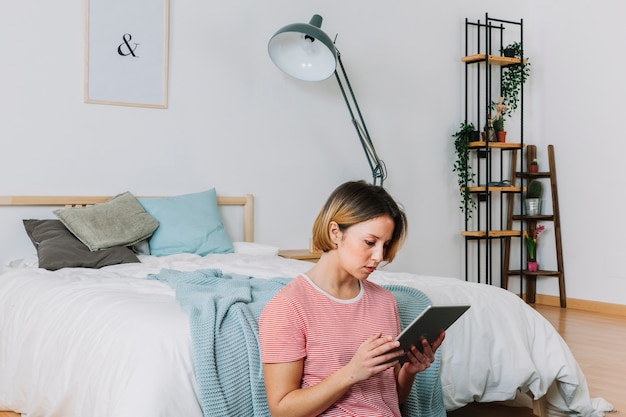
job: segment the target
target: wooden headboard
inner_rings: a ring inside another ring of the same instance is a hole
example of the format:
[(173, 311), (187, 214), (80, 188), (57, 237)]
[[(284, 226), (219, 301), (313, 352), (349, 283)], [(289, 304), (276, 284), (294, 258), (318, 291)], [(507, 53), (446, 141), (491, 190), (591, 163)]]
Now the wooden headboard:
[[(68, 207), (76, 207), (87, 206), (105, 202), (112, 198), (111, 196), (0, 196), (0, 206), (46, 206), (53, 207), (57, 206)], [(252, 194), (246, 194), (241, 196), (218, 196), (217, 201), (219, 206), (242, 206), (244, 211), (243, 217), (243, 237), (246, 242), (254, 242), (254, 200)], [(146, 199), (151, 197), (142, 197)]]

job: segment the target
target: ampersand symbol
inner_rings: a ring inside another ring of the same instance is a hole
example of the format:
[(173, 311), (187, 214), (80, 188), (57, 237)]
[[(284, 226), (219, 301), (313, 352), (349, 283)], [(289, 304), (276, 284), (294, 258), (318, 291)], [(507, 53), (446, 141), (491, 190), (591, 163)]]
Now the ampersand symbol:
[[(125, 33), (122, 38), (123, 38), (124, 43), (119, 45), (117, 49), (119, 55), (124, 56), (132, 55), (133, 57), (137, 57), (136, 53), (135, 55), (135, 50), (136, 50), (139, 44), (138, 43), (134, 43), (134, 47), (133, 47), (128, 43), (131, 41), (132, 37), (129, 33)], [(122, 51), (122, 47), (126, 44), (127, 51), (126, 53)]]

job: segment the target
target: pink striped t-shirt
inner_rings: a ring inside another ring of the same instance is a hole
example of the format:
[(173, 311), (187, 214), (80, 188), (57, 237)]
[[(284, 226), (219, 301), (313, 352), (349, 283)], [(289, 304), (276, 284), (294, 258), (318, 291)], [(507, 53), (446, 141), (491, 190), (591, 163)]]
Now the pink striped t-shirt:
[[(305, 388), (315, 385), (348, 363), (353, 357), (361, 343), (377, 332), (395, 337), (401, 331), (395, 298), (390, 292), (369, 281), (362, 281), (361, 290), (358, 296), (350, 300), (341, 300), (333, 297), (322, 290), (304, 275), (300, 275), (282, 289), (265, 307), (258, 322), (262, 363), (282, 363), (305, 359), (301, 387)], [(355, 385), (336, 403), (321, 415), (325, 416), (400, 416), (394, 370), (391, 368)]]

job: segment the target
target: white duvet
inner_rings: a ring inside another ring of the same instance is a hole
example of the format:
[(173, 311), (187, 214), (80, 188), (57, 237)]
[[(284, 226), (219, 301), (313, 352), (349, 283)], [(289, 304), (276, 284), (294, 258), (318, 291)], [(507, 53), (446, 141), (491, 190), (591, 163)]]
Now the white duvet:
[[(241, 254), (199, 256), (183, 254), (158, 258), (149, 256), (141, 257), (142, 263), (110, 266), (98, 270), (73, 268), (52, 272), (23, 264), (0, 275), (0, 410), (14, 410), (32, 417), (45, 416), (84, 417), (114, 417), (203, 416), (196, 399), (190, 348), (190, 337), (187, 316), (179, 308), (172, 289), (159, 281), (144, 279), (148, 273), (157, 273), (163, 268), (187, 271), (215, 267), (226, 273), (245, 274), (260, 278), (291, 277), (310, 268), (310, 263), (271, 256), (256, 256)], [(446, 408), (451, 411), (473, 401), (484, 402), (512, 400), (519, 392), (530, 392), (537, 398), (546, 395), (551, 408), (586, 416), (601, 416), (611, 406), (601, 399), (591, 400), (584, 376), (566, 344), (546, 320), (512, 293), (489, 285), (469, 283), (455, 279), (376, 271), (369, 279), (380, 284), (402, 284), (422, 290), (435, 304), (469, 303), (473, 307), (448, 330), (441, 352), (441, 377)]]

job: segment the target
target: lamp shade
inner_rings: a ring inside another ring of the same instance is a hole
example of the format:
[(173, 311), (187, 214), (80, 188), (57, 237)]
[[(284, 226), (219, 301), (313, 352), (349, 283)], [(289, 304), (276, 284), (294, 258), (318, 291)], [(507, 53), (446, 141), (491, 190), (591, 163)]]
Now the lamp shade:
[(331, 39), (321, 30), (322, 16), (314, 15), (308, 24), (304, 23), (297, 23), (288, 25), (278, 30), (270, 40), (268, 46), (268, 52), (275, 65), (287, 74), (295, 78), (306, 81), (320, 81), (328, 78), (335, 72), (337, 60), (337, 51)]

